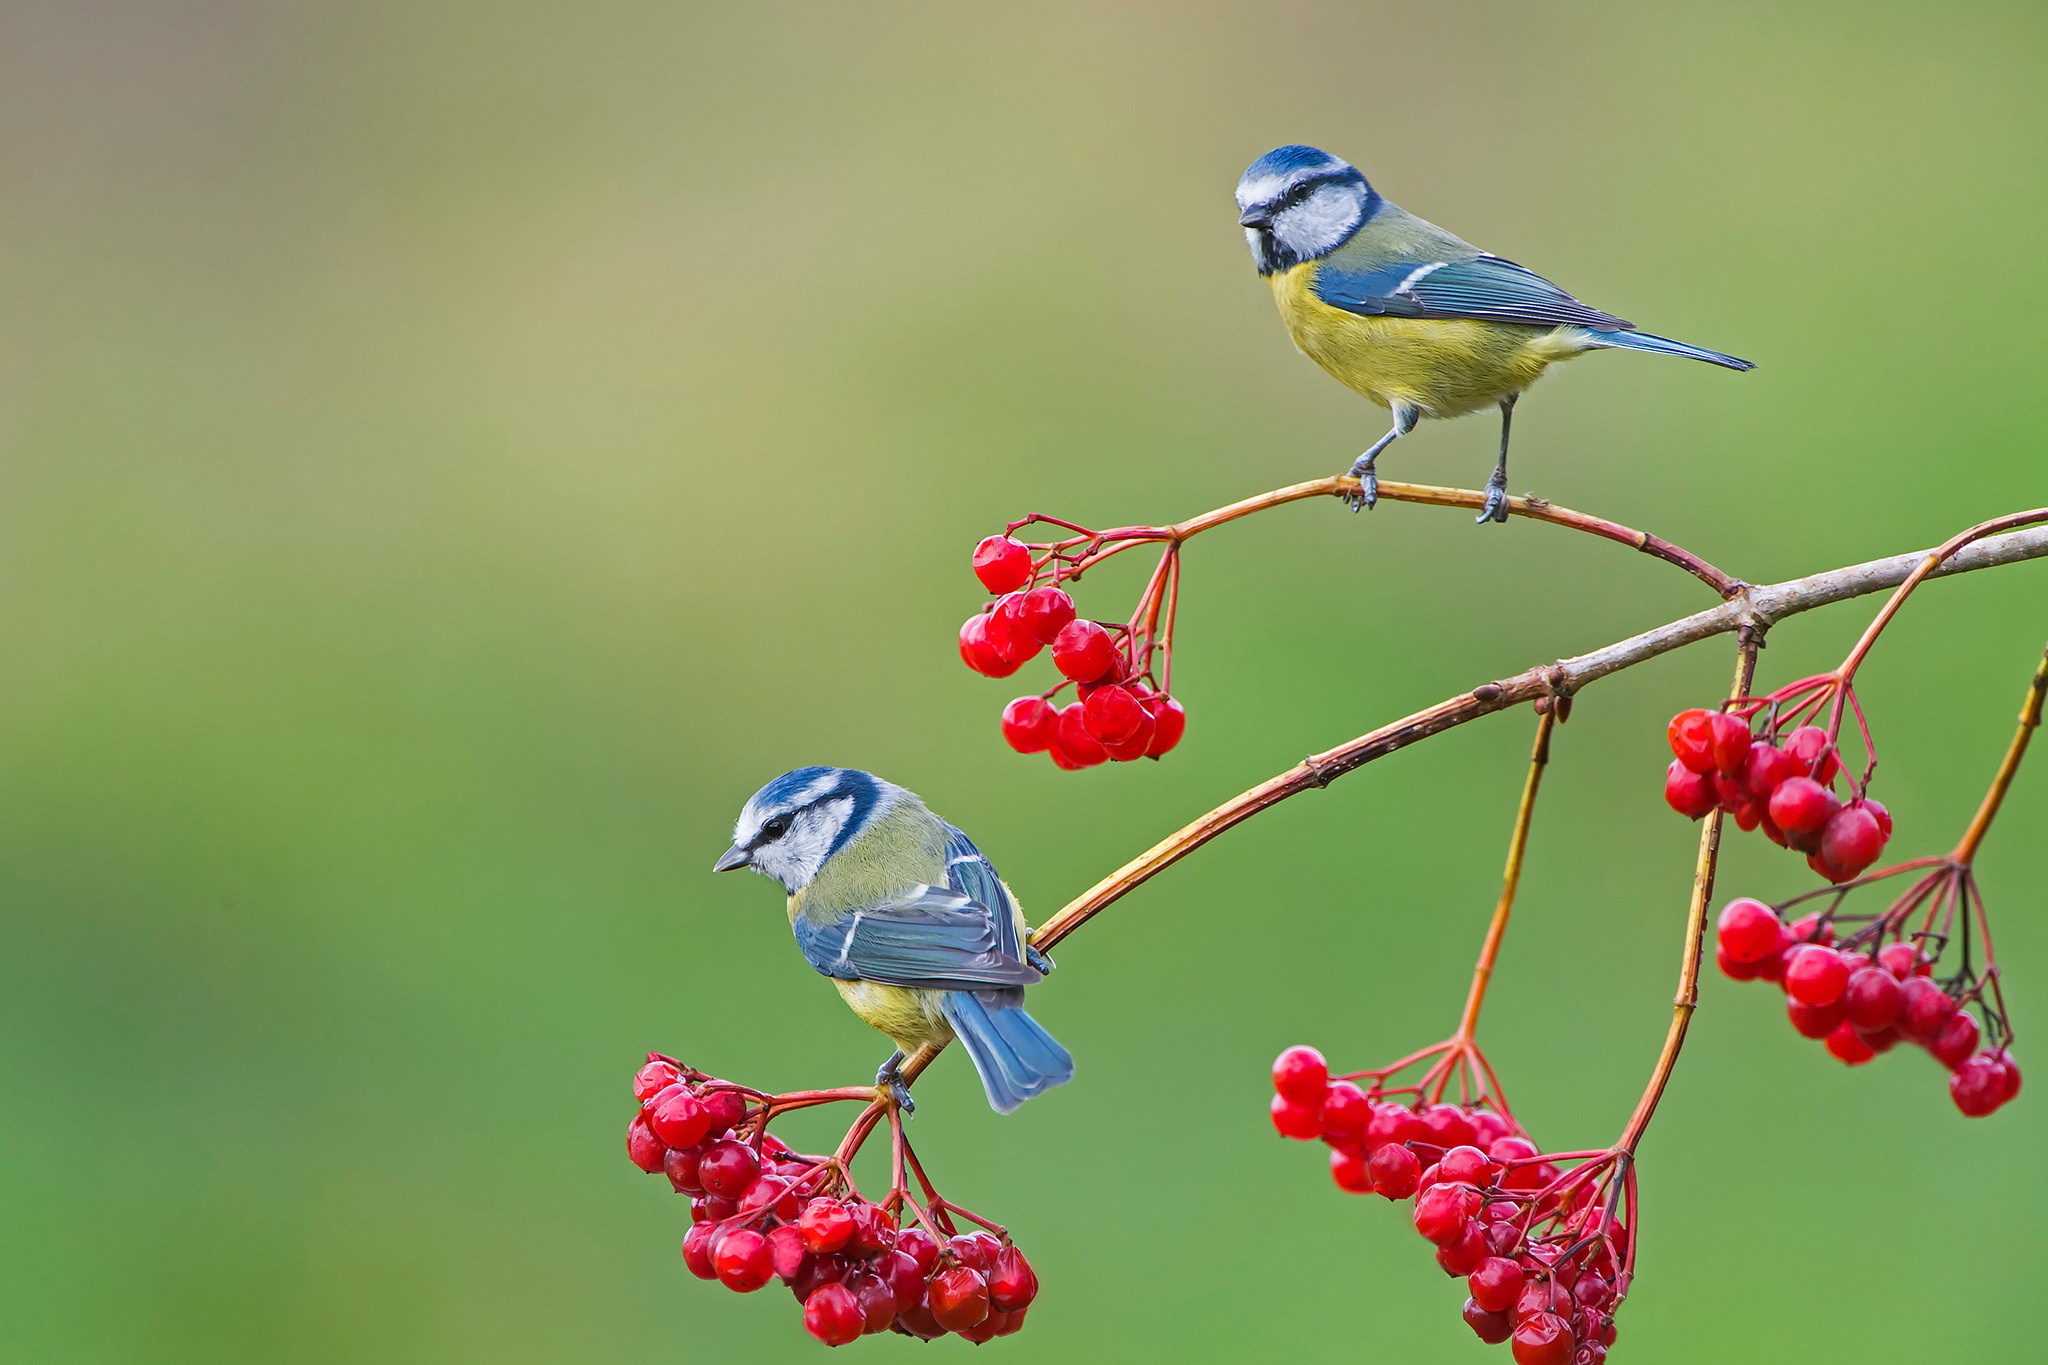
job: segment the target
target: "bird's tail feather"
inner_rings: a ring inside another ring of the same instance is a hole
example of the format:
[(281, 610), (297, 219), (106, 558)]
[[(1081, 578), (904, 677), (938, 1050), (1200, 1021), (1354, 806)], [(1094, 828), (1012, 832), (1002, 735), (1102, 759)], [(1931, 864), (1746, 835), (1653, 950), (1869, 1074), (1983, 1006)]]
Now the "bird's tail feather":
[(1613, 331), (1586, 329), (1586, 344), (1595, 348), (1618, 348), (1673, 355), (1704, 361), (1740, 371), (1755, 369), (1754, 363), (1722, 353), (1639, 331)]
[(978, 993), (953, 990), (942, 995), (940, 1008), (956, 1035), (965, 1046), (982, 1081), (990, 1107), (1001, 1113), (1014, 1112), (1024, 1101), (1073, 1078), (1074, 1064), (1071, 1055), (1020, 1007), (1003, 1002), (997, 992)]

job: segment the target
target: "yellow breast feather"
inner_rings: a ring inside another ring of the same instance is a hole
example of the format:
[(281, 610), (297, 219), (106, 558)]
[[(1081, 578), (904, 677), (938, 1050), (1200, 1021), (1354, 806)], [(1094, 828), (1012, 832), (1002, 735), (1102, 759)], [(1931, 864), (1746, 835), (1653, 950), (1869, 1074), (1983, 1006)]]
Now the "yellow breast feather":
[(1431, 319), (1361, 315), (1323, 303), (1312, 290), (1318, 263), (1309, 262), (1269, 277), (1279, 311), (1296, 346), (1341, 382), (1385, 408), (1400, 403), (1417, 408), (1424, 417), (1447, 418), (1489, 408), (1531, 386), (1550, 364), (1584, 352), (1583, 330), (1572, 327), (1539, 327), (1461, 319)]
[(886, 985), (872, 982), (835, 980), (835, 985), (851, 1010), (866, 1023), (888, 1036), (906, 1054), (927, 1043), (937, 1044), (950, 1040), (954, 1035), (938, 1009), (939, 992)]

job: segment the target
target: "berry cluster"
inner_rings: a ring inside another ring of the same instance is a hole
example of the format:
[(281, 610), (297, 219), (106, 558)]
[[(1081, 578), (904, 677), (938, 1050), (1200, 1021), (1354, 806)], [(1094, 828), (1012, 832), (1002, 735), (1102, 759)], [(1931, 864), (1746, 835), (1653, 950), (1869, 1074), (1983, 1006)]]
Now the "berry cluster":
[[(1048, 647), (1062, 680), (1046, 693), (1016, 697), (1001, 712), (1003, 739), (1018, 753), (1047, 752), (1058, 767), (1072, 770), (1107, 762), (1160, 757), (1179, 743), (1185, 728), (1185, 710), (1166, 690), (1171, 628), (1170, 586), (1177, 583), (1177, 547), (1170, 548), (1132, 624), (1109, 624), (1077, 617), (1074, 599), (1057, 583), (1076, 579), (1084, 566), (1101, 555), (1102, 537), (1085, 532), (1085, 538), (1041, 547), (1043, 556), (1034, 560), (1033, 548), (1007, 535), (987, 537), (975, 547), (974, 574), (996, 599), (963, 624), (958, 637), (961, 656), (970, 669), (990, 677), (1007, 677)], [(1052, 699), (1071, 682), (1076, 698), (1061, 708)], [(1160, 624), (1162, 606), (1168, 611), (1163, 633)], [(1093, 547), (1090, 553), (1076, 553), (1076, 546)]]
[(1817, 725), (1799, 725), (1779, 734), (1775, 718), (1762, 736), (1752, 736), (1750, 724), (1737, 709), (1763, 710), (1762, 700), (1717, 711), (1694, 709), (1677, 714), (1666, 731), (1675, 758), (1667, 770), (1664, 796), (1673, 809), (1695, 821), (1719, 807), (1744, 831), (1760, 829), (1776, 843), (1807, 855), (1808, 867), (1835, 884), (1852, 880), (1877, 861), (1892, 835), (1892, 819), (1884, 806), (1866, 795), (1862, 785), (1849, 778), (1850, 799), (1845, 803), (1834, 790), (1842, 765), (1834, 736)]
[[(1789, 924), (1777, 909), (1753, 898), (1731, 900), (1718, 917), (1716, 959), (1723, 973), (1734, 980), (1767, 980), (1783, 986), (1790, 1024), (1801, 1036), (1823, 1040), (1829, 1053), (1847, 1065), (1862, 1065), (1906, 1040), (1923, 1048), (1950, 1071), (1949, 1091), (1958, 1109), (1971, 1118), (1988, 1115), (2018, 1095), (2022, 1076), (2006, 1045), (2011, 1036), (1991, 973), (1979, 980), (1968, 969), (1944, 983), (1933, 978), (1945, 935), (1926, 932), (1910, 938), (1898, 935), (1904, 916), (1888, 912), (1838, 945), (1832, 917), (1812, 912)], [(1968, 1008), (1973, 1003), (1985, 1017), (1982, 1026)]]
[[(1282, 1136), (1306, 1142), (1319, 1138), (1329, 1146), (1332, 1178), (1343, 1191), (1413, 1201), (1412, 1221), (1447, 1274), (1467, 1280), (1463, 1319), (1484, 1342), (1510, 1342), (1517, 1365), (1600, 1365), (1616, 1337), (1614, 1316), (1632, 1273), (1633, 1239), (1613, 1203), (1617, 1192), (1632, 1198), (1632, 1175), (1613, 1153), (1544, 1156), (1510, 1116), (1481, 1104), (1403, 1103), (1380, 1091), (1378, 1072), (1332, 1079), (1322, 1053), (1298, 1045), (1281, 1053), (1274, 1063), (1271, 1119)], [(1561, 1170), (1562, 1160), (1583, 1160), (1575, 1170)]]
[[(1019, 1330), (1039, 1285), (1030, 1264), (999, 1229), (957, 1233), (947, 1210), (961, 1211), (933, 1195), (928, 1212), (894, 1193), (880, 1205), (859, 1196), (839, 1159), (799, 1155), (764, 1130), (772, 1101), (750, 1108), (747, 1091), (709, 1078), (655, 1053), (634, 1077), (633, 1092), (640, 1105), (627, 1130), (628, 1155), (642, 1171), (665, 1174), (674, 1191), (690, 1197), (692, 1225), (681, 1248), (691, 1274), (746, 1294), (779, 1279), (802, 1305), (805, 1329), (830, 1347), (887, 1330), (928, 1340), (952, 1333), (977, 1344)], [(908, 1204), (918, 1225), (899, 1227), (897, 1208)]]

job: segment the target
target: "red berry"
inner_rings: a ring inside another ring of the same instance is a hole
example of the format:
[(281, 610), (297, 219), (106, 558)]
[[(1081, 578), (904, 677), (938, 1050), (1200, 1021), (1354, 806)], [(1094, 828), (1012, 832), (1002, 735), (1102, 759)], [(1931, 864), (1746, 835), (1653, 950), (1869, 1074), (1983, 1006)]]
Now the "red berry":
[(792, 1285), (802, 1274), (806, 1260), (816, 1260), (805, 1248), (801, 1234), (795, 1225), (781, 1224), (768, 1230), (766, 1234), (774, 1276), (785, 1284)]
[(1891, 1027), (1904, 1005), (1904, 996), (1897, 979), (1883, 967), (1864, 967), (1851, 974), (1844, 988), (1842, 1001), (1848, 1021), (1862, 1031), (1875, 1032)]
[(1976, 1018), (1966, 1010), (1958, 1009), (1928, 1045), (1928, 1049), (1933, 1056), (1951, 1071), (1958, 1069), (1978, 1048), (1980, 1030)]
[(1269, 1114), (1276, 1131), (1284, 1137), (1310, 1142), (1320, 1136), (1320, 1112), (1317, 1106), (1295, 1104), (1282, 1095), (1276, 1095), (1270, 1103)]
[(1888, 842), (1892, 836), (1893, 824), (1892, 819), (1886, 807), (1872, 799), (1865, 797), (1851, 804), (1859, 806), (1867, 810), (1877, 822), (1883, 842)]
[(759, 1173), (759, 1161), (752, 1149), (743, 1143), (721, 1140), (706, 1147), (698, 1163), (698, 1181), (710, 1194), (736, 1200), (753, 1184)]
[(1001, 720), (1001, 730), (1004, 740), (1012, 749), (1021, 754), (1042, 752), (1052, 747), (1056, 737), (1059, 712), (1041, 696), (1023, 696), (1014, 699), (1003, 709)]
[(634, 1075), (633, 1094), (636, 1100), (645, 1101), (680, 1079), (680, 1073), (676, 1066), (664, 1060), (651, 1059)]
[(1773, 823), (1789, 836), (1821, 830), (1840, 808), (1840, 802), (1827, 788), (1807, 777), (1792, 777), (1779, 784), (1771, 796), (1768, 809)]
[(862, 1316), (862, 1334), (872, 1334), (887, 1330), (895, 1318), (898, 1305), (891, 1286), (871, 1269), (863, 1268), (850, 1273), (843, 1282), (845, 1288), (852, 1292)]
[(1348, 1081), (1335, 1081), (1328, 1085), (1320, 1110), (1320, 1133), (1325, 1139), (1334, 1143), (1352, 1143), (1362, 1140), (1373, 1116), (1371, 1104), (1357, 1085)]
[(743, 1214), (767, 1210), (783, 1221), (794, 1221), (800, 1213), (801, 1201), (791, 1188), (791, 1182), (781, 1175), (764, 1173), (753, 1182), (739, 1200), (739, 1209)]
[(1117, 663), (1117, 651), (1111, 636), (1100, 624), (1090, 620), (1075, 619), (1062, 628), (1053, 642), (1053, 657), (1056, 668), (1067, 678), (1080, 682), (1093, 682), (1110, 673)]
[(1787, 1013), (1793, 1028), (1802, 1036), (1815, 1039), (1827, 1038), (1844, 1022), (1845, 1013), (1839, 1000), (1822, 1006), (1809, 1005), (1788, 997), (1787, 1002)]
[(1719, 798), (1712, 775), (1692, 771), (1681, 760), (1674, 760), (1667, 770), (1665, 798), (1671, 808), (1690, 819), (1699, 820), (1716, 808)]
[(1272, 1069), (1273, 1086), (1278, 1094), (1297, 1104), (1321, 1106), (1329, 1085), (1327, 1061), (1317, 1049), (1304, 1045), (1295, 1045), (1284, 1050), (1275, 1060)]
[(1667, 738), (1676, 759), (1693, 773), (1706, 774), (1714, 769), (1712, 712), (1695, 708), (1677, 714), (1667, 725)]
[(663, 1169), (675, 1192), (693, 1196), (704, 1193), (697, 1176), (697, 1171), (700, 1152), (695, 1148), (671, 1149), (665, 1155)]
[(644, 1172), (653, 1173), (663, 1171), (666, 1146), (649, 1125), (645, 1115), (636, 1114), (629, 1124), (627, 1143), (628, 1158)]
[(1330, 1154), (1330, 1166), (1332, 1178), (1339, 1188), (1351, 1193), (1364, 1194), (1374, 1191), (1366, 1156), (1361, 1150), (1350, 1147), (1333, 1147)]
[(977, 1326), (987, 1317), (989, 1310), (988, 1288), (982, 1274), (965, 1265), (957, 1265), (935, 1277), (929, 1285), (926, 1296), (927, 1306), (937, 1323), (948, 1330), (957, 1332)]
[(2006, 1082), (2005, 1097), (2007, 1103), (2018, 1096), (2022, 1085), (2022, 1075), (2016, 1061), (2007, 1049), (1999, 1049), (1987, 1054), (1998, 1060), (2004, 1069)]
[(1128, 689), (1117, 685), (1097, 687), (1088, 694), (1083, 704), (1083, 723), (1092, 736), (1107, 746), (1129, 739), (1147, 718), (1144, 709)]
[(1413, 1115), (1407, 1105), (1398, 1102), (1376, 1103), (1366, 1134), (1365, 1145), (1368, 1151), (1375, 1151), (1385, 1144), (1425, 1138), (1427, 1130)]
[(1025, 545), (1007, 536), (990, 536), (977, 543), (972, 561), (975, 574), (989, 593), (1000, 594), (1014, 592), (1030, 580), (1032, 571), (1030, 551)]
[(1490, 1252), (1482, 1226), (1478, 1221), (1467, 1219), (1456, 1239), (1439, 1247), (1436, 1254), (1437, 1263), (1449, 1276), (1458, 1277), (1469, 1276)]
[(1403, 1200), (1416, 1191), (1421, 1171), (1420, 1160), (1405, 1147), (1387, 1144), (1374, 1151), (1368, 1162), (1368, 1170), (1374, 1191), (1391, 1200)]
[(827, 1284), (814, 1291), (804, 1303), (804, 1323), (806, 1330), (816, 1339), (829, 1346), (839, 1346), (851, 1343), (863, 1333), (865, 1318), (855, 1294), (843, 1284)]
[(1838, 954), (1817, 944), (1808, 944), (1795, 949), (1788, 958), (1784, 980), (1785, 991), (1793, 1000), (1812, 1006), (1828, 1006), (1839, 999), (1848, 979), (1848, 970)]
[[(1840, 767), (1839, 752), (1828, 738), (1827, 732), (1819, 727), (1809, 725), (1796, 728), (1782, 743), (1782, 749), (1795, 761), (1797, 774), (1811, 778), (1823, 785), (1830, 784)], [(1817, 759), (1820, 767), (1815, 771)]]
[(718, 1222), (699, 1222), (693, 1224), (684, 1237), (682, 1251), (687, 1269), (698, 1278), (708, 1280), (717, 1278), (717, 1271), (711, 1259), (724, 1230)]
[(1739, 780), (1744, 775), (1752, 741), (1748, 724), (1743, 720), (1726, 712), (1711, 713), (1708, 719), (1710, 753), (1717, 773), (1722, 777)]
[(1571, 1329), (1565, 1319), (1553, 1313), (1543, 1312), (1524, 1317), (1515, 1327), (1512, 1340), (1512, 1356), (1518, 1365), (1570, 1365), (1576, 1345)]
[(948, 1329), (938, 1323), (925, 1303), (921, 1302), (913, 1305), (899, 1306), (896, 1322), (908, 1333), (920, 1339), (928, 1341), (946, 1334)]
[(854, 1231), (847, 1248), (850, 1254), (868, 1256), (889, 1249), (897, 1240), (897, 1226), (893, 1216), (878, 1206), (856, 1197), (849, 1204), (849, 1210), (854, 1220)]
[(1020, 666), (1037, 655), (1043, 647), (1020, 617), (1022, 594), (1012, 593), (1000, 598), (988, 615), (987, 635), (989, 643), (1006, 663)]
[(685, 1089), (679, 1089), (661, 1102), (649, 1117), (651, 1125), (664, 1142), (673, 1147), (692, 1147), (703, 1139), (711, 1124), (711, 1113), (694, 1094)]
[(1988, 1115), (2004, 1104), (2007, 1098), (2007, 1081), (2004, 1065), (1991, 1053), (1980, 1053), (1967, 1059), (1955, 1068), (1949, 1083), (1949, 1090), (1956, 1107), (1967, 1117), (1980, 1117)]
[(932, 1235), (919, 1227), (904, 1230), (898, 1237), (895, 1249), (911, 1257), (920, 1277), (928, 1276), (940, 1258), (942, 1248)]
[(1852, 1024), (1846, 1020), (1827, 1035), (1825, 1045), (1829, 1053), (1847, 1065), (1854, 1066), (1866, 1063), (1876, 1055), (1875, 1051), (1856, 1031)]
[(707, 1194), (691, 1198), (690, 1209), (692, 1222), (721, 1221), (737, 1214), (738, 1206), (734, 1199)]
[(1926, 976), (1916, 976), (1901, 984), (1903, 1005), (1896, 1025), (1904, 1036), (1916, 1042), (1929, 1043), (1944, 1029), (1957, 1009), (1957, 1002)]
[(741, 1228), (727, 1232), (718, 1242), (712, 1260), (718, 1279), (730, 1289), (743, 1293), (753, 1292), (764, 1286), (773, 1275), (772, 1257), (765, 1236), (751, 1229)]
[(1138, 712), (1139, 724), (1132, 734), (1123, 741), (1105, 744), (1105, 748), (1113, 762), (1131, 762), (1148, 756), (1154, 736), (1155, 726), (1152, 716), (1141, 706)]
[(1467, 1116), (1474, 1130), (1475, 1135), (1472, 1145), (1484, 1151), (1494, 1142), (1510, 1134), (1512, 1130), (1508, 1122), (1493, 1110), (1476, 1109), (1469, 1112)]
[(1885, 845), (1885, 838), (1874, 815), (1859, 802), (1854, 802), (1839, 810), (1823, 827), (1820, 856), (1829, 864), (1853, 878), (1877, 860)]
[(1758, 740), (1752, 742), (1743, 770), (1743, 783), (1748, 790), (1759, 797), (1766, 798), (1785, 779), (1798, 774), (1798, 763), (1769, 741)]
[(1146, 754), (1156, 759), (1171, 750), (1183, 739), (1186, 723), (1186, 711), (1179, 702), (1166, 694), (1161, 693), (1145, 698), (1144, 705), (1154, 721), (1154, 733)]
[(712, 1116), (707, 1136), (716, 1137), (724, 1134), (741, 1121), (746, 1111), (746, 1101), (744, 1096), (733, 1090), (710, 1090), (699, 1096)]
[(1441, 1246), (1458, 1240), (1471, 1216), (1479, 1207), (1480, 1197), (1476, 1191), (1462, 1185), (1436, 1184), (1424, 1190), (1417, 1199), (1412, 1219), (1417, 1231), (1427, 1239)]
[(1885, 945), (1878, 953), (1878, 963), (1897, 980), (1904, 981), (1914, 975), (1921, 964), (1921, 956), (1918, 946), (1912, 942), (1900, 941)]
[(1108, 752), (1085, 728), (1082, 702), (1073, 702), (1059, 712), (1054, 744), (1050, 752), (1057, 764), (1072, 769), (1094, 766), (1108, 761)]
[(1488, 1312), (1504, 1313), (1514, 1304), (1524, 1285), (1525, 1275), (1520, 1265), (1512, 1259), (1495, 1256), (1486, 1258), (1469, 1274), (1468, 1285), (1472, 1300)]
[(1488, 1147), (1488, 1155), (1492, 1160), (1502, 1163), (1526, 1160), (1539, 1154), (1536, 1146), (1525, 1137), (1510, 1135), (1497, 1140)]
[(1013, 1246), (1005, 1246), (997, 1253), (988, 1276), (988, 1285), (991, 1310), (1014, 1313), (1024, 1310), (1034, 1300), (1039, 1287), (1037, 1276), (1022, 1253)]
[(977, 1229), (972, 1232), (955, 1236), (949, 1239), (947, 1246), (958, 1260), (986, 1276), (992, 1269), (996, 1257), (1003, 1245), (994, 1235), (984, 1230)]
[(1429, 1142), (1438, 1147), (1447, 1150), (1454, 1147), (1471, 1144), (1476, 1136), (1471, 1124), (1461, 1107), (1449, 1104), (1435, 1104), (1419, 1114), (1426, 1128)]
[(1469, 1184), (1477, 1186), (1488, 1184), (1497, 1171), (1497, 1167), (1481, 1149), (1471, 1145), (1462, 1145), (1448, 1150), (1438, 1164), (1439, 1179), (1448, 1182)]
[[(925, 1290), (925, 1268), (921, 1268), (916, 1257), (905, 1251), (900, 1240), (897, 1248), (885, 1253), (873, 1263), (873, 1271), (889, 1286), (899, 1314), (905, 1307), (921, 1303)], [(931, 1255), (936, 1258), (937, 1250), (934, 1242)]]
[(1073, 599), (1063, 590), (1050, 585), (1032, 589), (1022, 595), (1022, 603), (1018, 610), (1019, 618), (1034, 638), (1042, 645), (1051, 645), (1063, 627), (1074, 619), (1076, 614)]
[(845, 1204), (836, 1198), (821, 1197), (811, 1200), (803, 1209), (797, 1223), (805, 1246), (813, 1252), (835, 1252), (846, 1246), (855, 1232), (855, 1219)]
[(970, 669), (985, 676), (999, 678), (1014, 673), (1021, 664), (1004, 659), (989, 636), (989, 617), (985, 612), (969, 618), (962, 626), (959, 633), (959, 647), (962, 659)]
[(1758, 963), (1778, 950), (1783, 930), (1781, 921), (1769, 906), (1753, 898), (1737, 898), (1725, 907), (1717, 921), (1717, 941), (1732, 960), (1741, 963)]
[(1730, 957), (1725, 946), (1717, 945), (1715, 951), (1716, 964), (1725, 976), (1734, 981), (1748, 981), (1756, 979), (1762, 974), (1764, 962), (1739, 963)]
[(1474, 1299), (1468, 1298), (1463, 1307), (1462, 1318), (1481, 1340), (1489, 1344), (1498, 1344), (1507, 1340), (1513, 1331), (1512, 1322), (1506, 1313), (1486, 1310)]

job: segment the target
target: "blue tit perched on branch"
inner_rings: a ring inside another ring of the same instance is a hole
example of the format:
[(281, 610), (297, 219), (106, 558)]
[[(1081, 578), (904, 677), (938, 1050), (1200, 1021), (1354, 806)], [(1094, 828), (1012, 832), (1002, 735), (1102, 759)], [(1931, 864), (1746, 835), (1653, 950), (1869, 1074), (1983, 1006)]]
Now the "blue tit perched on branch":
[(1053, 963), (1031, 946), (1019, 905), (990, 863), (963, 833), (932, 813), (916, 794), (862, 771), (807, 766), (784, 774), (761, 788), (745, 805), (735, 825), (733, 844), (715, 863), (716, 872), (750, 867), (782, 883), (788, 894), (788, 916), (801, 952), (818, 972), (831, 978), (854, 1013), (893, 1040), (897, 1050), (876, 1076), (907, 1113), (912, 1106), (897, 1069), (908, 1052), (957, 1037), (964, 1045), (983, 1083), (989, 1105), (1002, 1114), (1073, 1076), (1073, 1058), (1023, 1008), (1024, 989), (1051, 971)]
[(1591, 308), (1522, 266), (1479, 249), (1383, 199), (1353, 166), (1314, 147), (1291, 145), (1267, 153), (1247, 169), (1235, 190), (1240, 217), (1258, 271), (1270, 284), (1289, 334), (1300, 349), (1343, 383), (1392, 412), (1393, 428), (1357, 459), (1349, 472), (1362, 482), (1353, 510), (1376, 503), (1375, 457), (1424, 417), (1450, 418), (1497, 405), (1502, 417), (1500, 451), (1479, 522), (1507, 520), (1506, 467), (1512, 411), (1521, 393), (1551, 364), (1596, 349), (1629, 349), (1694, 358), (1740, 371), (1755, 368), (1749, 361), (1634, 330), (1627, 321)]

